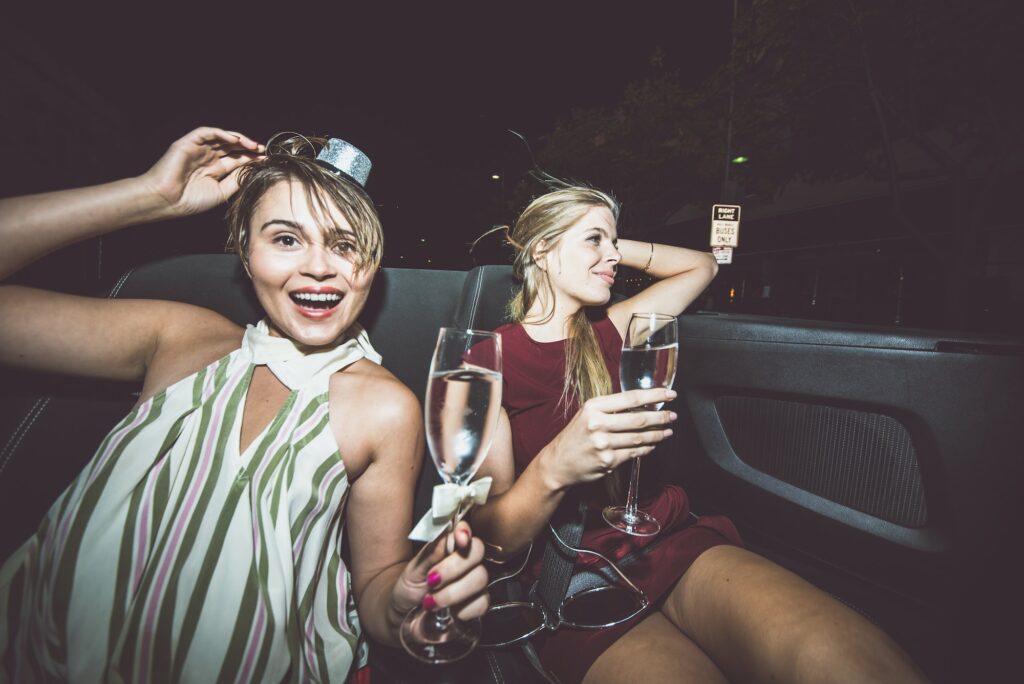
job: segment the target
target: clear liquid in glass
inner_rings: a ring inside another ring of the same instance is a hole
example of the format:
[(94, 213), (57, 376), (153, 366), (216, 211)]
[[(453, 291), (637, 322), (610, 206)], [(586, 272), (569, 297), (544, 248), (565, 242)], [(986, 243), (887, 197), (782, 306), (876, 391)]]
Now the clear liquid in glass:
[[(623, 349), (620, 359), (620, 384), (623, 391), (661, 387), (671, 387), (675, 378), (678, 353), (678, 344), (663, 345), (665, 346)], [(660, 402), (653, 406), (655, 410), (660, 409), (664, 402)]]
[(453, 483), (462, 484), (471, 480), (487, 453), (497, 424), (497, 416), (500, 410), (501, 373), (472, 367), (432, 373), (427, 393), (427, 437), (430, 453), (442, 477)]

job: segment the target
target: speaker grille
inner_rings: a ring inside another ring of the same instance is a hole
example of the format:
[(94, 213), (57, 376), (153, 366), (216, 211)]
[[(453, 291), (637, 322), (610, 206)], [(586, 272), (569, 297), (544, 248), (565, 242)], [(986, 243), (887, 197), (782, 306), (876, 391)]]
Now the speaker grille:
[(807, 403), (753, 397), (723, 396), (716, 399), (716, 406), (734, 451), (745, 463), (773, 477), (840, 504), (906, 527), (921, 527), (927, 522), (927, 509), (916, 454), (907, 431), (897, 420), (885, 415)]

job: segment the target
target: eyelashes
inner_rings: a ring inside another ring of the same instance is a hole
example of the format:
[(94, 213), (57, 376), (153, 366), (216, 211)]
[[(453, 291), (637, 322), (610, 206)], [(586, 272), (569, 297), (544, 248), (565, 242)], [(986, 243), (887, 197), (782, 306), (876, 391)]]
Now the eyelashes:
[[(356, 250), (356, 246), (352, 241), (344, 240), (335, 243), (330, 246), (332, 252), (342, 255), (347, 255), (352, 253)], [(299, 238), (290, 234), (276, 235), (272, 240), (273, 243), (281, 245), (288, 248), (299, 246)]]

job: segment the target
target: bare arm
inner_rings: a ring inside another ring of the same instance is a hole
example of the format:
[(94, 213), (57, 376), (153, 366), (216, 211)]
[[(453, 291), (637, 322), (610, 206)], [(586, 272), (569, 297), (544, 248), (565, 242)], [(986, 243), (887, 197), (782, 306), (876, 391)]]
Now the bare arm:
[(5, 279), (23, 267), (60, 248), (128, 226), (161, 220), (172, 216), (165, 201), (148, 187), (141, 177), (111, 182), (96, 186), (0, 200), (0, 233), (6, 246), (0, 257), (0, 280)]
[(474, 512), (473, 521), (479, 535), (507, 556), (519, 552), (538, 536), (571, 485), (599, 480), (610, 470), (633, 458), (650, 453), (656, 444), (670, 436), (672, 431), (664, 427), (677, 417), (669, 411), (636, 411), (632, 409), (669, 400), (676, 395), (672, 390), (659, 389), (637, 390), (594, 398), (587, 402), (568, 424), (531, 462), (513, 484), (511, 434), (507, 417), (504, 413), (490, 454), (485, 462), (486, 473), (495, 478), (493, 486), (495, 493), (486, 504)]
[[(207, 209), (225, 200), (237, 187), (235, 180), (238, 169), (262, 149), (258, 144), (241, 135), (202, 127), (175, 142), (161, 159), (143, 176), (85, 188), (0, 200), (0, 239), (7, 249), (0, 251), (0, 278), (5, 278), (33, 261), (64, 246), (134, 224), (174, 217)], [(92, 299), (4, 285), (0, 289), (0, 363), (38, 369), (115, 379), (141, 380), (164, 339), (179, 337), (182, 329), (191, 329), (207, 337), (211, 327), (230, 335), (229, 325), (207, 312), (165, 302), (139, 302)]]
[(242, 135), (211, 128), (199, 128), (175, 142), (158, 162), (142, 176), (89, 187), (0, 200), (0, 232), (5, 248), (0, 255), (0, 280), (4, 279), (30, 263), (60, 248), (128, 226), (172, 218), (203, 211), (224, 202), (237, 188), (236, 178), (238, 169), (262, 150), (262, 146)]
[[(486, 584), (487, 576), (483, 566), (483, 543), (472, 537), (468, 525), (461, 524), (455, 533), (456, 547), (454, 553), (446, 554), (444, 536), (435, 544), (428, 545), (412, 560), (412, 547), (406, 536), (411, 528), (413, 496), (423, 457), (423, 429), (419, 404), (414, 395), (395, 380), (374, 383), (372, 390), (366, 388), (376, 401), (363, 403), (366, 409), (348, 420), (349, 425), (360, 425), (362, 433), (373, 437), (371, 461), (352, 486), (348, 507), (353, 586), (361, 620), (368, 633), (381, 643), (398, 645), (398, 628), (406, 615), (430, 591), (438, 606), (454, 608), (457, 615), (464, 618), (479, 617), (487, 608)], [(434, 571), (440, 578), (434, 585), (428, 585), (427, 578)]]
[[(391, 607), (391, 591), (407, 560), (412, 557), (412, 546), (405, 536), (411, 527), (413, 496), (422, 461), (423, 428), (417, 399), (395, 382), (379, 381), (366, 387), (375, 395), (374, 412), (366, 411), (362, 422), (368, 421), (380, 429), (363, 431), (368, 434), (376, 433), (369, 464), (352, 486), (348, 507), (346, 528), (350, 540), (353, 586), (362, 624), (376, 640), (386, 643), (396, 643), (393, 636), (402, 618)], [(355, 421), (345, 420), (351, 430)]]
[(679, 316), (708, 285), (717, 273), (717, 264), (711, 254), (674, 246), (627, 240), (621, 240), (616, 244), (622, 256), (621, 265), (641, 270), (647, 266), (646, 272), (658, 280), (637, 295), (609, 307), (608, 314), (619, 331), (623, 336), (631, 314), (638, 312), (653, 312)]
[[(147, 380), (143, 393), (146, 398), (236, 347), (241, 333), (234, 324), (213, 311), (181, 303), (146, 300), (110, 300), (53, 293), (25, 287), (0, 286), (0, 365), (89, 377), (130, 381)], [(146, 375), (158, 353), (163, 362), (153, 378)]]
[(497, 431), (489, 453), (479, 472), (480, 477), (488, 476), (494, 478), (487, 504), (472, 511), (472, 519), (478, 535), (494, 548), (498, 557), (515, 554), (525, 548), (540, 532), (563, 498), (565, 490), (554, 483), (542, 464), (538, 464), (539, 457), (522, 474), (519, 479), (515, 479), (511, 429), (507, 413), (502, 408)]

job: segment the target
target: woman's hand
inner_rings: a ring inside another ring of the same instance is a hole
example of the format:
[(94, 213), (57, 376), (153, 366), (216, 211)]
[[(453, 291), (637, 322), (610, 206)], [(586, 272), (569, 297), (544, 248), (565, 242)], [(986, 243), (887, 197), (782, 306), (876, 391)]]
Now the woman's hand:
[(165, 202), (169, 215), (178, 216), (196, 214), (223, 203), (238, 190), (237, 175), (242, 166), (263, 154), (266, 147), (241, 134), (216, 128), (202, 127), (194, 130), (172, 144), (167, 151), (141, 179), (154, 194)]
[(635, 390), (597, 397), (588, 401), (542, 453), (545, 480), (550, 488), (560, 490), (579, 483), (599, 480), (624, 462), (650, 453), (656, 445), (671, 435), (673, 430), (663, 427), (678, 418), (674, 412), (648, 410), (643, 407), (669, 401), (677, 395), (674, 391), (661, 388), (641, 390)]
[(401, 619), (417, 605), (422, 605), (425, 609), (450, 608), (457, 618), (465, 620), (481, 617), (489, 607), (489, 597), (486, 591), (488, 576), (482, 563), (484, 556), (484, 544), (480, 539), (474, 538), (469, 525), (463, 521), (458, 524), (453, 532), (455, 551), (445, 554), (447, 534), (424, 546), (417, 555), (408, 563), (395, 585), (392, 596), (392, 608)]

